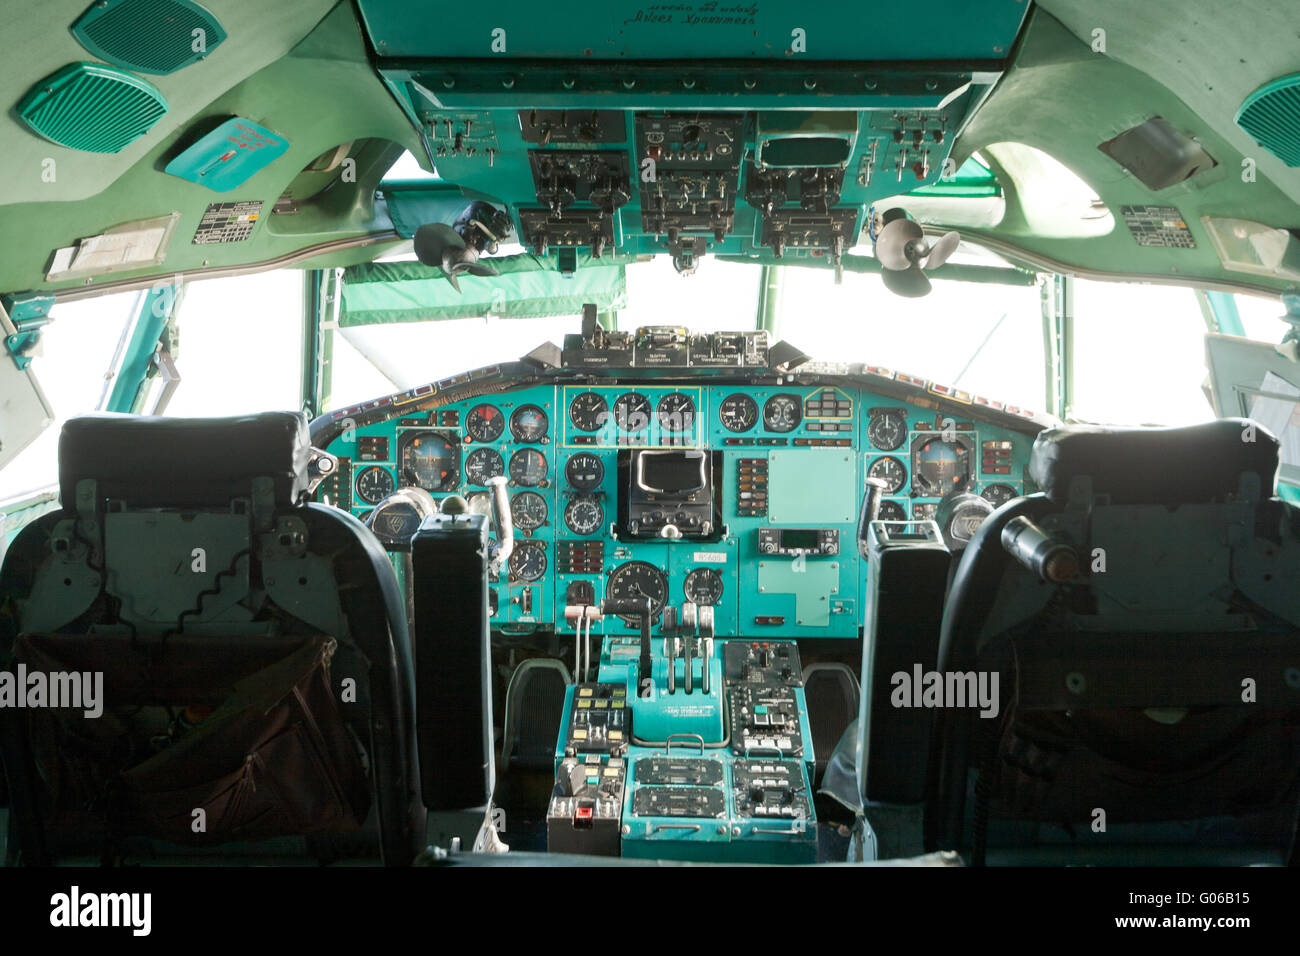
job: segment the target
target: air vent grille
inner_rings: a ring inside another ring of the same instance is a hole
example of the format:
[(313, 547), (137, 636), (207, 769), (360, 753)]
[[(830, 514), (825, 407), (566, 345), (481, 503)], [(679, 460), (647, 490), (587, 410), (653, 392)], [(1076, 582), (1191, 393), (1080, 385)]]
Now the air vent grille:
[(1274, 154), (1290, 167), (1300, 167), (1300, 74), (1294, 74), (1270, 82), (1246, 97), (1234, 120), (1255, 139), (1257, 143)]
[(152, 74), (168, 74), (202, 59), (226, 38), (225, 32), (215, 17), (201, 6), (188, 0), (108, 0), (92, 5), (73, 25), (72, 32), (87, 50), (107, 62), (129, 69)]
[(18, 114), (36, 133), (61, 145), (80, 150), (115, 154), (149, 131), (169, 108), (162, 94), (146, 81), (112, 67), (86, 63), (70, 64), (36, 85), (18, 105)]

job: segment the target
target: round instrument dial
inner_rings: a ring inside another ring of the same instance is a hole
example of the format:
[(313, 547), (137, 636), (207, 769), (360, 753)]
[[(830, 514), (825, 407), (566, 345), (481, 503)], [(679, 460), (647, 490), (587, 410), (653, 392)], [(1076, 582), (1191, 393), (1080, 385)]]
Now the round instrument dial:
[(970, 479), (970, 449), (958, 441), (946, 441), (940, 438), (930, 438), (913, 445), (912, 496), (941, 497), (953, 491), (963, 491), (968, 487)]
[(542, 496), (534, 492), (523, 492), (513, 497), (511, 504), (511, 512), (513, 524), (516, 528), (525, 532), (531, 532), (546, 523), (549, 513), (547, 503)]
[(572, 399), (569, 406), (569, 418), (574, 427), (585, 432), (596, 432), (605, 426), (609, 417), (609, 407), (605, 398), (600, 394), (588, 391), (581, 393)]
[(613, 412), (616, 424), (620, 430), (633, 434), (645, 431), (649, 426), (651, 419), (651, 408), (649, 400), (644, 396), (637, 393), (625, 393), (616, 400), (613, 406)]
[(736, 433), (748, 431), (758, 422), (759, 410), (756, 401), (751, 397), (742, 393), (735, 393), (724, 399), (719, 408), (719, 415), (721, 423), (727, 430)]
[(903, 504), (895, 501), (881, 501), (877, 516), (877, 520), (888, 521), (906, 521), (907, 517), (906, 510)]
[(512, 456), (509, 463), (508, 474), (511, 481), (520, 486), (531, 487), (541, 486), (546, 480), (548, 473), (548, 466), (547, 461), (540, 451), (531, 448), (518, 450)]
[(589, 452), (580, 452), (570, 457), (565, 468), (565, 476), (569, 485), (578, 491), (595, 491), (603, 481), (605, 472), (604, 465), (598, 456)]
[(564, 521), (569, 530), (578, 535), (590, 535), (599, 530), (604, 522), (603, 507), (598, 499), (586, 496), (573, 496), (564, 510)]
[(684, 582), (684, 593), (687, 600), (702, 606), (714, 606), (721, 600), (723, 589), (723, 576), (714, 568), (696, 568), (687, 575)]
[[(612, 572), (606, 584), (605, 598), (615, 600), (650, 600), (652, 617), (658, 615), (667, 599), (668, 583), (666, 576), (655, 566), (643, 561), (632, 561), (621, 565)], [(630, 626), (636, 626), (638, 618), (619, 615)]]
[(984, 498), (992, 503), (996, 509), (1017, 496), (1017, 492), (1012, 486), (1001, 483), (993, 483), (985, 486), (981, 493)]
[(479, 448), (470, 453), (466, 458), (464, 467), (466, 479), (469, 483), (481, 486), (486, 486), (491, 478), (504, 474), (505, 468), (502, 457), (496, 450), (488, 448)]
[(893, 501), (880, 501), (880, 509), (876, 514), (876, 519), (879, 522), (906, 522), (907, 518), (907, 509), (903, 506), (901, 502)]
[(466, 433), (477, 442), (494, 442), (501, 438), (506, 424), (504, 416), (498, 408), (489, 404), (481, 404), (471, 409), (466, 418), (465, 423)]
[(869, 477), (882, 479), (886, 484), (883, 494), (890, 495), (898, 493), (903, 487), (907, 480), (907, 471), (905, 466), (898, 458), (891, 456), (884, 456), (874, 460), (868, 468)]
[(547, 567), (547, 558), (544, 545), (537, 542), (524, 542), (517, 545), (512, 552), (508, 561), (509, 574), (512, 579), (522, 582), (533, 582), (538, 580), (545, 574)]
[(675, 433), (688, 432), (693, 430), (697, 412), (696, 403), (692, 397), (682, 392), (674, 392), (662, 397), (655, 408), (659, 425), (662, 430)]
[(540, 442), (545, 438), (549, 427), (549, 420), (545, 412), (537, 405), (530, 404), (521, 406), (513, 411), (510, 416), (509, 423), (512, 436), (519, 442)]
[(769, 398), (763, 408), (763, 425), (769, 431), (779, 433), (789, 432), (798, 427), (802, 420), (801, 402), (798, 396), (790, 394), (778, 394)]
[(377, 504), (395, 490), (395, 482), (391, 473), (386, 469), (374, 466), (362, 468), (358, 473), (356, 479), (356, 492), (361, 501), (371, 505)]
[(895, 411), (886, 411), (871, 417), (867, 427), (867, 437), (876, 448), (886, 451), (895, 450), (903, 444), (907, 435), (907, 425), (905, 415)]
[(455, 488), (459, 479), (459, 445), (455, 440), (437, 432), (419, 431), (408, 431), (401, 439), (399, 455), (399, 471), (404, 484), (417, 486), (431, 492), (438, 492)]

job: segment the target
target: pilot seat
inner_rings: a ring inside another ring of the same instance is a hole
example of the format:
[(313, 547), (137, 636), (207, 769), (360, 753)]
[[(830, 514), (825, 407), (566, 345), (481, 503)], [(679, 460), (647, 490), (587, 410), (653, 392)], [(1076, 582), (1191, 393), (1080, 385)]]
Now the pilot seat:
[(218, 420), (95, 416), (69, 420), (62, 430), (59, 459), (62, 508), (25, 526), (9, 550), (0, 573), (0, 669), (26, 678), (24, 703), (0, 709), (0, 745), (10, 801), (9, 863), (42, 864), (91, 860), (140, 862), (209, 853), (224, 859), (381, 859), (392, 866), (411, 862), (424, 836), (413, 718), (413, 676), (406, 617), (392, 566), (371, 533), (346, 512), (308, 502), (310, 445), (305, 417), (285, 412)]
[(1006, 503), (982, 523), (961, 558), (945, 608), (937, 663), (944, 690), (981, 679), (997, 689), (995, 708), (944, 697), (936, 715), (926, 796), (926, 850), (958, 850), (971, 863), (1246, 864), (1293, 863), (1300, 784), (1300, 512), (1271, 495), (1278, 459), (1277, 439), (1247, 420), (1225, 419), (1183, 428), (1060, 427), (1039, 434), (1028, 467), (1041, 492)]

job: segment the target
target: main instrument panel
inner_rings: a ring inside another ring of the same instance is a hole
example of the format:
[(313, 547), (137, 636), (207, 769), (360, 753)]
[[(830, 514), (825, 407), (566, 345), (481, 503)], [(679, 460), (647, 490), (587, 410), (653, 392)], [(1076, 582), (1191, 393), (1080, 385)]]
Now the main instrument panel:
[[(339, 472), (319, 489), (318, 496), (361, 517), (397, 487), (419, 486), (438, 499), (461, 494), (475, 510), (488, 511), (487, 484), (493, 476), (507, 476), (517, 545), (491, 590), (492, 625), (498, 630), (573, 629), (564, 620), (565, 605), (649, 599), (658, 625), (665, 607), (711, 607), (718, 636), (753, 638), (856, 638), (861, 624), (864, 578), (854, 535), (868, 477), (885, 485), (879, 518), (900, 521), (932, 518), (943, 495), (970, 490), (998, 505), (1027, 491), (1025, 469), (1036, 425), (1019, 430), (966, 417), (933, 401), (910, 400), (841, 381), (831, 385), (777, 376), (761, 384), (653, 370), (619, 369), (616, 375), (570, 375), (470, 396), (413, 414), (400, 413), (343, 430), (327, 449), (342, 459)], [(597, 624), (596, 633), (635, 634), (637, 621), (612, 614)]]

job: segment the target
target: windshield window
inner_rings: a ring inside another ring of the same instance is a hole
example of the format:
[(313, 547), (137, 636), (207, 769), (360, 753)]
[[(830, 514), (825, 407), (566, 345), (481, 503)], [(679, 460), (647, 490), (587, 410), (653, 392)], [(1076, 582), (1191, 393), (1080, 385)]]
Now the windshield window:
[(1215, 417), (1203, 388), (1207, 376), (1204, 341), (1206, 325), (1194, 292), (1191, 288), (1075, 280), (1075, 302), (1073, 419), (1098, 423), (1176, 425), (1206, 421)]
[(757, 266), (703, 260), (693, 275), (682, 275), (676, 272), (669, 256), (659, 256), (649, 261), (630, 264), (627, 269), (628, 307), (618, 313), (618, 329), (628, 331), (651, 325), (685, 326), (694, 332), (737, 331), (754, 329), (762, 270)]
[(870, 363), (1041, 412), (1046, 408), (1040, 294), (1037, 287), (934, 280), (931, 293), (919, 299), (902, 298), (885, 289), (878, 274), (845, 273), (842, 285), (834, 285), (830, 271), (786, 266), (781, 287), (781, 337), (817, 360)]
[(331, 404), (336, 408), (496, 363), (515, 361), (547, 340), (561, 346), (564, 334), (580, 330), (580, 315), (530, 319), (493, 316), (449, 320), (358, 326), (340, 330), (336, 342), (341, 338), (348, 348), (335, 351)]

